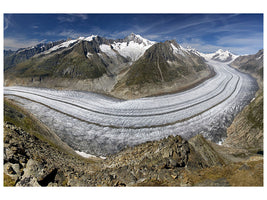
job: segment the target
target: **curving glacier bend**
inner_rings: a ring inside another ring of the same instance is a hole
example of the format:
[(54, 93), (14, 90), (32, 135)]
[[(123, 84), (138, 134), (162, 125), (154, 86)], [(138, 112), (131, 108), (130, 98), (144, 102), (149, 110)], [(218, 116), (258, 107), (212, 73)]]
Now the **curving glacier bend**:
[(206, 137), (216, 142), (222, 141), (226, 136), (226, 129), (231, 123), (234, 117), (244, 106), (250, 102), (258, 88), (256, 81), (248, 75), (240, 72), (228, 66), (229, 64), (211, 60), (207, 63), (212, 66), (217, 74), (214, 77), (191, 89), (180, 93), (138, 99), (125, 101), (89, 92), (56, 90), (39, 88), (19, 87), (4, 87), (4, 94), (5, 96), (18, 102), (54, 131), (59, 137), (75, 150), (78, 151), (96, 155), (105, 155), (117, 152), (126, 146), (132, 146), (146, 141), (157, 140), (170, 135), (180, 135), (187, 139), (197, 134), (202, 134)]

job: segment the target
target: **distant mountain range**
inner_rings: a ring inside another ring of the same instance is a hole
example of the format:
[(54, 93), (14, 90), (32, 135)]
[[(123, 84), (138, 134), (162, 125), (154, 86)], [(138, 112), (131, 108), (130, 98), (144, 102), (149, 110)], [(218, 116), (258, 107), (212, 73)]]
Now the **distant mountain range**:
[[(189, 87), (213, 75), (213, 73), (205, 61), (210, 59), (223, 62), (231, 62), (239, 56), (233, 54), (228, 51), (219, 50), (211, 54), (204, 54), (192, 49), (186, 49), (181, 46), (174, 40), (157, 43), (146, 39), (133, 33), (123, 39), (108, 39), (95, 35), (87, 37), (80, 37), (76, 39), (56, 41), (21, 49), (15, 52), (9, 51), (4, 51), (4, 63), (5, 85), (22, 85), (48, 87), (59, 87), (71, 89), (78, 89), (109, 93), (116, 96), (136, 96), (136, 97), (160, 93), (174, 91)], [(172, 86), (175, 81), (176, 86)]]

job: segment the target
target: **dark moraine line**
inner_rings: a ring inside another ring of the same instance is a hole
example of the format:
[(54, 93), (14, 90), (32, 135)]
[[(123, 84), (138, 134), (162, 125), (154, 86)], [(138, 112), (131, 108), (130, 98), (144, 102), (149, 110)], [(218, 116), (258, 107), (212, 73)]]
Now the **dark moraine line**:
[[(230, 81), (232, 80), (233, 76), (233, 75), (230, 76), (232, 77), (228, 80), (223, 89), (216, 94), (207, 99), (204, 100), (199, 102), (182, 108), (176, 109), (166, 112), (152, 114), (134, 115), (125, 115), (108, 113), (90, 109), (76, 104), (75, 103), (71, 103), (66, 101), (60, 100), (54, 98), (48, 97), (38, 94), (32, 92), (28, 92), (19, 90), (11, 89), (5, 89), (8, 91), (13, 91), (23, 93), (31, 94), (37, 96), (39, 96), (43, 98), (59, 102), (74, 106), (88, 111), (93, 112), (100, 114), (111, 116), (120, 117), (150, 117), (173, 113), (190, 108), (191, 107), (198, 105), (214, 98), (224, 92)], [(174, 104), (170, 106), (174, 106), (178, 104)], [(238, 75), (238, 82), (240, 78)], [(212, 91), (208, 93), (209, 95)], [(219, 86), (217, 88), (221, 86), (219, 84)], [(238, 83), (237, 81), (236, 86)], [(204, 95), (205, 96), (208, 94)], [(17, 96), (19, 96), (18, 94)], [(169, 105), (168, 107), (170, 107)]]
[(233, 91), (232, 91), (230, 95), (225, 98), (221, 101), (207, 109), (202, 111), (201, 112), (187, 118), (186, 118), (172, 122), (159, 125), (155, 125), (138, 127), (125, 127), (109, 125), (104, 125), (96, 123), (91, 122), (71, 115), (60, 110), (53, 108), (52, 107), (42, 103), (29, 99), (25, 97), (22, 97), (18, 95), (11, 95), (13, 94), (7, 95), (5, 93), (5, 96), (14, 96), (34, 102), (47, 107), (48, 108), (63, 114), (65, 115), (89, 124), (92, 124), (101, 127), (108, 127), (116, 129), (140, 129), (151, 128), (162, 127), (167, 126), (186, 121), (192, 118), (202, 114), (207, 111), (222, 103), (232, 96), (233, 94), (236, 90), (240, 80), (240, 78), (238, 75), (238, 80)]

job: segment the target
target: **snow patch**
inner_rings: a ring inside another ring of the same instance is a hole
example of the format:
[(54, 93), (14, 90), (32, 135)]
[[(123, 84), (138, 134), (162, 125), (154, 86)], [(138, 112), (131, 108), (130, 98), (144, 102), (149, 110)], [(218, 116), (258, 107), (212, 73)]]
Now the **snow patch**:
[(96, 35), (92, 35), (88, 37), (82, 40), (88, 41), (91, 41), (96, 37), (98, 36)]
[(93, 57), (93, 54), (89, 52), (87, 52), (87, 56), (86, 54), (87, 58), (91, 58), (92, 55)]
[(78, 41), (76, 40), (70, 40), (68, 41), (67, 41), (55, 46), (44, 52), (46, 54), (50, 53), (61, 48), (65, 48), (70, 46), (72, 44)]
[(260, 60), (263, 56), (262, 54), (260, 57), (256, 58), (256, 60)]
[(85, 158), (97, 158), (106, 159), (106, 157), (101, 156), (97, 157), (97, 156), (85, 153), (86, 152), (75, 151), (77, 154)]
[(156, 43), (153, 41), (148, 40), (144, 38), (139, 35), (134, 35), (139, 39), (143, 41), (141, 42), (143, 42), (145, 46), (147, 46), (151, 45), (151, 46)]
[(101, 45), (100, 46), (101, 51), (105, 53), (109, 56), (112, 57), (116, 57), (117, 54), (116, 53), (111, 47), (110, 45), (103, 44)]
[(185, 55), (181, 49), (179, 47), (179, 49), (176, 47), (171, 43), (171, 46), (173, 50), (174, 55), (175, 54), (179, 54), (183, 56), (185, 56)]
[(112, 47), (119, 52), (120, 55), (127, 58), (127, 57), (131, 58), (132, 61), (136, 61), (138, 59), (144, 54), (146, 50), (152, 46), (153, 44), (146, 41), (140, 44), (133, 41), (128, 42), (130, 43), (124, 42), (120, 42), (116, 43), (116, 42), (112, 44)]

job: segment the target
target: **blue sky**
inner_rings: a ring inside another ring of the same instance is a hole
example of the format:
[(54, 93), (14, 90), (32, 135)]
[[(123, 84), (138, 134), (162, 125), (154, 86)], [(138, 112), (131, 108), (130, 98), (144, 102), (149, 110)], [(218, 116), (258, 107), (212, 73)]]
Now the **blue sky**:
[(230, 51), (237, 54), (253, 54), (263, 47), (263, 14), (4, 14), (4, 48), (15, 50), (19, 48), (32, 46), (38, 43), (70, 38), (76, 38), (80, 36), (88, 36), (92, 34), (114, 39), (123, 38), (133, 32), (139, 34), (143, 37), (157, 42), (174, 39), (180, 44), (185, 47), (189, 46), (205, 53), (213, 52), (220, 48)]

